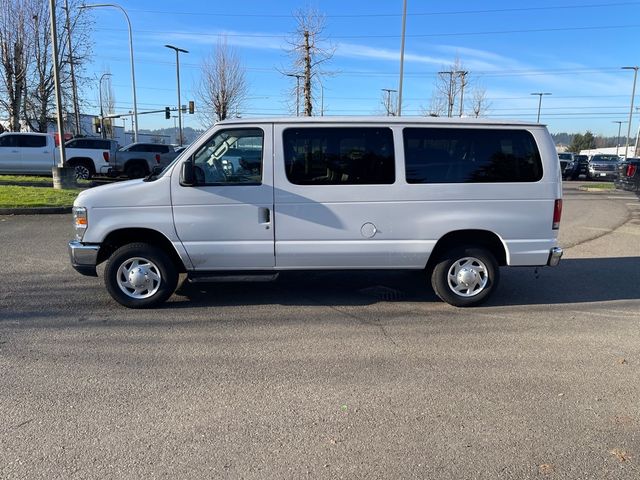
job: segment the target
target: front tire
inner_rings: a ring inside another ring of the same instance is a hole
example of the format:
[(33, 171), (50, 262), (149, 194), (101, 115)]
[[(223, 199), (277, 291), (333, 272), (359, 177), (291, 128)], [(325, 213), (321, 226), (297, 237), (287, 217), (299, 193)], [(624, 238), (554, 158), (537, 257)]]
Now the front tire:
[(107, 263), (104, 273), (105, 284), (108, 292), (118, 303), (129, 308), (149, 308), (157, 306), (164, 302), (172, 295), (176, 288), (178, 280), (178, 273), (174, 264), (169, 256), (162, 250), (155, 246), (143, 243), (133, 243), (122, 246), (113, 253)]
[(478, 247), (461, 247), (449, 251), (440, 257), (432, 272), (431, 281), (433, 289), (437, 296), (447, 303), (457, 307), (469, 307), (478, 305), (486, 301), (498, 285), (500, 272), (499, 267), (494, 255), (486, 249)]

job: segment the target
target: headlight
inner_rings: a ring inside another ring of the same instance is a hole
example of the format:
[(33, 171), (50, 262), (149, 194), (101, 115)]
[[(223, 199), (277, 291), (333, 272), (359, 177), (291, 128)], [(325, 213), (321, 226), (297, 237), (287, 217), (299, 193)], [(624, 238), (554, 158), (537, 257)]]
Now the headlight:
[(88, 226), (87, 208), (83, 207), (73, 207), (72, 212), (73, 212), (73, 216), (75, 232), (75, 236), (78, 241), (81, 241)]

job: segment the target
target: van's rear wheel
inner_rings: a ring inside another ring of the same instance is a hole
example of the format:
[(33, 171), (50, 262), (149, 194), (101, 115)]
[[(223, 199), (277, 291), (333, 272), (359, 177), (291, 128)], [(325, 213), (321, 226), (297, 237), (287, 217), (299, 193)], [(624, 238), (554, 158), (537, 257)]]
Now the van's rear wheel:
[(175, 266), (169, 256), (159, 248), (145, 243), (135, 243), (122, 246), (113, 253), (107, 263), (104, 274), (105, 284), (110, 295), (119, 303), (130, 308), (147, 308), (154, 307), (162, 303), (170, 297), (177, 286), (178, 274)]
[(432, 286), (436, 295), (444, 301), (454, 306), (461, 307), (468, 307), (480, 304), (487, 300), (499, 283), (499, 266), (493, 254), (486, 249), (477, 247), (463, 247), (450, 250), (440, 257), (432, 272), (431, 279)]

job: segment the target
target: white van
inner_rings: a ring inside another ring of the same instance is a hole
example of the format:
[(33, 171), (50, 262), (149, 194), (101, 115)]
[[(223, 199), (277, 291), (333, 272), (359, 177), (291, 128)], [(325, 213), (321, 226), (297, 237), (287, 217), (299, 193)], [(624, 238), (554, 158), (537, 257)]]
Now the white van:
[(211, 281), (222, 278), (265, 278), (286, 270), (424, 269), (438, 297), (455, 306), (473, 306), (487, 299), (499, 282), (499, 266), (557, 266), (563, 253), (556, 243), (562, 207), (561, 173), (554, 144), (544, 125), (471, 119), (360, 117), (313, 117), (309, 118), (237, 119), (219, 122), (184, 151), (171, 165), (143, 180), (135, 180), (89, 189), (78, 195), (74, 208), (76, 239), (68, 244), (72, 264), (81, 274), (97, 276), (96, 265), (106, 261), (104, 276), (106, 287), (116, 301), (131, 308), (156, 306), (170, 297), (176, 287), (180, 271), (192, 281)]

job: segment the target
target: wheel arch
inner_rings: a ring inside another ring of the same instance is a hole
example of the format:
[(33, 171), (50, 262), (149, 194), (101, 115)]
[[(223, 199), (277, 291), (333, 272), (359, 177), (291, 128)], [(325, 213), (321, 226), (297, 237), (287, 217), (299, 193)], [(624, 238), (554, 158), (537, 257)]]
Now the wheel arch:
[(167, 253), (172, 260), (176, 268), (180, 272), (187, 272), (184, 259), (180, 255), (171, 241), (162, 233), (156, 230), (145, 228), (124, 228), (110, 232), (104, 239), (98, 253), (97, 264), (101, 263), (108, 259), (111, 254), (119, 248), (127, 244), (140, 242), (149, 244), (158, 247)]
[(438, 240), (431, 253), (426, 268), (428, 270), (432, 269), (445, 252), (453, 248), (460, 247), (483, 247), (490, 251), (494, 256), (499, 266), (503, 266), (507, 265), (508, 255), (508, 251), (505, 243), (500, 236), (493, 232), (487, 230), (473, 229), (467, 229), (448, 232)]
[(67, 160), (67, 164), (71, 167), (78, 165), (83, 165), (87, 166), (90, 170), (92, 174), (96, 174), (95, 164), (92, 158), (86, 157), (73, 157)]
[(150, 171), (148, 162), (144, 159), (138, 158), (135, 158), (127, 160), (123, 166), (123, 171), (127, 173), (127, 170), (133, 166), (141, 165), (147, 173)]

